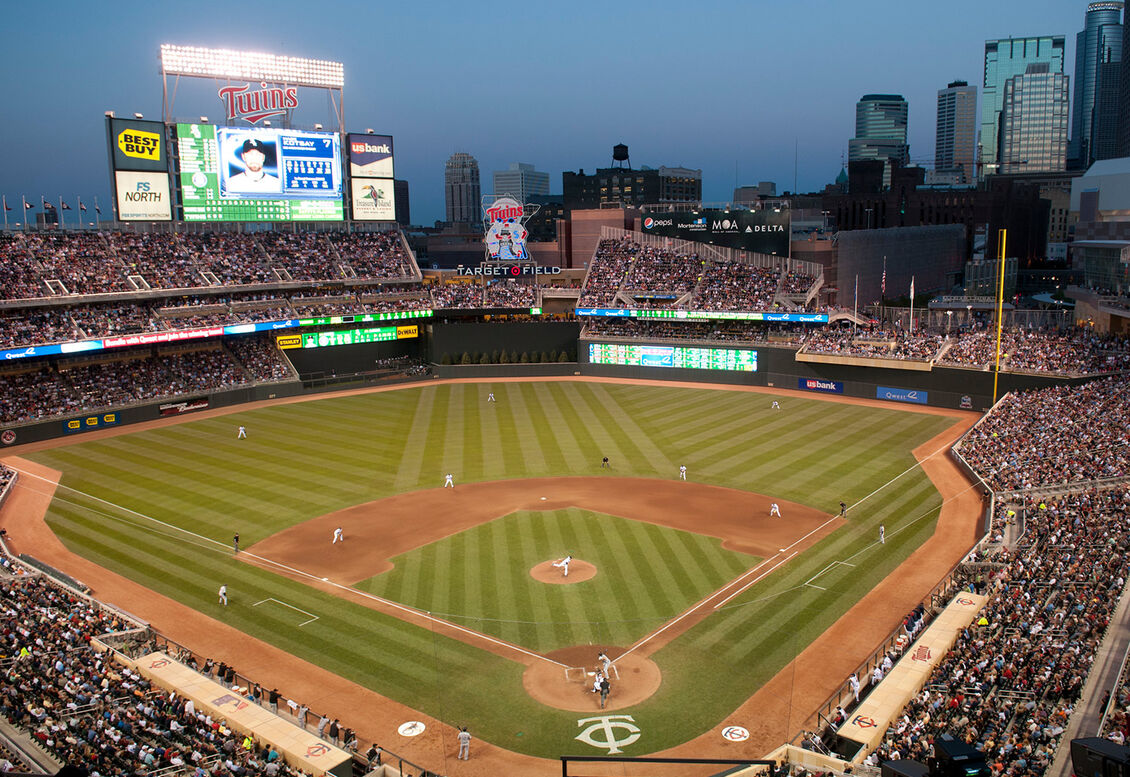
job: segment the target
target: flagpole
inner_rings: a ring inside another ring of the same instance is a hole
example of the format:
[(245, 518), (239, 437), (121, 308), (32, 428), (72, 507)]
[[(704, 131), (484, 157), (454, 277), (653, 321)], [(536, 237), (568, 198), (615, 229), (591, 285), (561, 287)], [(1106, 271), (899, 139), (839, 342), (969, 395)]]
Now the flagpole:
[(63, 213), (63, 199), (61, 195), (59, 195), (58, 218), (58, 224), (61, 229), (65, 229), (65, 223)]
[(997, 324), (995, 358), (992, 404), (995, 405), (997, 400), (999, 370), (1001, 351), (1001, 342), (1003, 322), (1003, 299), (1007, 234), (1007, 229), (1000, 229), (999, 234), (999, 261), (1000, 267), (997, 300)]
[(26, 199), (26, 195), (21, 195), (23, 207), (23, 212), (22, 216), (23, 220), (23, 231), (26, 232), (27, 230), (28, 212), (29, 208)]
[(855, 289), (853, 307), (853, 332), (857, 327), (857, 320), (858, 316), (857, 312), (858, 306), (858, 272), (855, 277)]
[(8, 223), (7, 212), (8, 210), (6, 202), (6, 195), (2, 195), (2, 204), (4, 215), (4, 230), (7, 231), (8, 227)]
[(914, 280), (912, 275), (912, 278), (910, 296), (910, 310), (909, 333), (913, 335), (914, 327), (914, 319), (913, 315), (914, 301)]

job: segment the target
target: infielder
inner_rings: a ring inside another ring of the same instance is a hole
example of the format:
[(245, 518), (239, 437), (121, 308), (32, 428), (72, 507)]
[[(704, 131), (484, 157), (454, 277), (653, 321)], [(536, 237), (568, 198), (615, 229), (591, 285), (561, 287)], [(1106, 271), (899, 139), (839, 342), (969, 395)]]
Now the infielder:
[(562, 568), (563, 572), (563, 577), (567, 577), (569, 565), (572, 560), (572, 555), (568, 555), (559, 561), (552, 564), (553, 567)]
[(777, 503), (771, 503), (770, 512), (770, 517), (781, 517), (781, 514), (779, 506)]
[(343, 530), (339, 527), (334, 530), (332, 544), (336, 544), (344, 541)]
[(454, 489), (453, 474), (446, 474), (445, 477), (444, 488), (450, 487)]
[(247, 439), (246, 431), (244, 426), (239, 426), (237, 432), (237, 439)]
[(679, 470), (680, 478), (685, 481), (687, 479), (686, 477), (687, 467), (684, 465), (680, 465)]
[(229, 605), (228, 604), (227, 595), (227, 589), (226, 584), (222, 584), (219, 589), (218, 593), (219, 599), (219, 603), (225, 606)]
[(459, 749), (457, 758), (463, 760), (469, 760), (469, 749), (471, 738), (472, 738), (466, 727), (461, 727), (457, 737), (459, 744)]

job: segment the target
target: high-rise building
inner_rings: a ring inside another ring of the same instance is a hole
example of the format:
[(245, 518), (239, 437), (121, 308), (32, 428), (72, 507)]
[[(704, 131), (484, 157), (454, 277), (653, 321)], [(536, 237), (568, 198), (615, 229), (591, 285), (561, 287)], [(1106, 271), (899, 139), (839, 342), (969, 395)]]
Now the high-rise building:
[(884, 161), (883, 186), (890, 186), (892, 164), (906, 167), (909, 163), (909, 147), (907, 143), (908, 104), (903, 96), (890, 94), (869, 94), (863, 96), (856, 106), (856, 128), (855, 137), (849, 141), (849, 161), (880, 160)]
[(536, 171), (533, 165), (522, 163), (512, 163), (507, 170), (493, 172), (493, 191), (496, 198), (505, 195), (513, 196), (518, 202), (524, 204), (533, 196), (543, 196), (549, 194), (549, 173)]
[(937, 92), (937, 117), (935, 163), (935, 174), (944, 176), (959, 183), (969, 183), (975, 179), (976, 134), (977, 126), (976, 114), (977, 88), (964, 81), (955, 81)]
[(1066, 170), (1066, 162), (1069, 98), (1069, 79), (1065, 74), (1050, 71), (1050, 63), (1041, 62), (1028, 65), (1025, 73), (1005, 80), (1000, 123), (998, 165), (1001, 174), (1025, 174)]
[(446, 222), (451, 223), (476, 224), (482, 221), (482, 212), (480, 178), (477, 160), (469, 154), (456, 152), (445, 163), (445, 188)]
[(1050, 73), (1063, 73), (1065, 36), (1044, 36), (1024, 38), (1012, 38), (986, 41), (979, 146), (980, 178), (997, 172), (999, 144), (998, 139), (1005, 84), (1011, 78), (1024, 74), (1029, 64), (1038, 63), (1048, 63)]
[(1121, 62), (1123, 32), (1121, 20), (1124, 3), (1119, 0), (1104, 0), (1088, 4), (1085, 19), (1085, 27), (1076, 36), (1074, 85), (1075, 89), (1068, 154), (1074, 169), (1084, 169), (1097, 158), (1095, 151), (1096, 144), (1103, 141), (1095, 135), (1100, 127), (1109, 135), (1112, 131), (1111, 126), (1110, 106), (1101, 104), (1099, 98), (1105, 77), (1107, 92), (1118, 87), (1109, 82), (1118, 75), (1103, 66)]

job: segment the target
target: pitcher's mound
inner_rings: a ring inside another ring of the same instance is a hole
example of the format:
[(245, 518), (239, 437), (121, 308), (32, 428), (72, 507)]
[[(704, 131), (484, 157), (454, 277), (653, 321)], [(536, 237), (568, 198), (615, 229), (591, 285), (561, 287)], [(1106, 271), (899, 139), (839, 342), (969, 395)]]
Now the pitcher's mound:
[[(591, 691), (598, 664), (597, 655), (603, 647), (590, 645), (565, 648), (549, 652), (545, 656), (566, 666), (536, 660), (523, 674), (523, 686), (531, 697), (542, 704), (559, 709), (578, 712), (600, 712), (600, 696)], [(609, 710), (625, 709), (646, 700), (658, 690), (662, 681), (661, 671), (653, 661), (636, 653), (632, 653), (615, 661), (610, 680), (611, 690), (604, 709)], [(605, 646), (604, 650), (611, 658), (620, 655), (624, 650)]]
[(571, 561), (568, 569), (569, 573), (567, 577), (563, 575), (561, 568), (552, 566), (557, 559), (540, 563), (530, 570), (531, 577), (540, 582), (552, 584), (571, 584), (586, 581), (594, 577), (597, 573), (597, 569), (593, 564), (577, 559)]

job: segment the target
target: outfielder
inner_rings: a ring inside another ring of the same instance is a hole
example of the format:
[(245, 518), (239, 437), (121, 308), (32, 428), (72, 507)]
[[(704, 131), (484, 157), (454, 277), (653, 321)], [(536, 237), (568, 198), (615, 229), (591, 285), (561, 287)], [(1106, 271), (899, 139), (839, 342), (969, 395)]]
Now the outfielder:
[(237, 432), (237, 439), (247, 439), (246, 431), (244, 426), (239, 426)]
[(885, 544), (885, 526), (881, 524), (879, 528), (879, 540), (880, 544)]
[(771, 409), (775, 410), (779, 410), (781, 409), (778, 401), (774, 400), (771, 405)]
[(563, 577), (567, 577), (569, 565), (572, 560), (572, 555), (568, 555), (559, 561), (552, 564), (553, 567), (563, 569)]
[(489, 392), (488, 395), (487, 402), (496, 402), (495, 396), (493, 392)]
[(444, 488), (450, 487), (454, 488), (453, 478), (453, 474), (446, 474), (445, 477)]
[(687, 479), (686, 477), (687, 467), (684, 465), (680, 465), (679, 470), (680, 478), (685, 481)]

